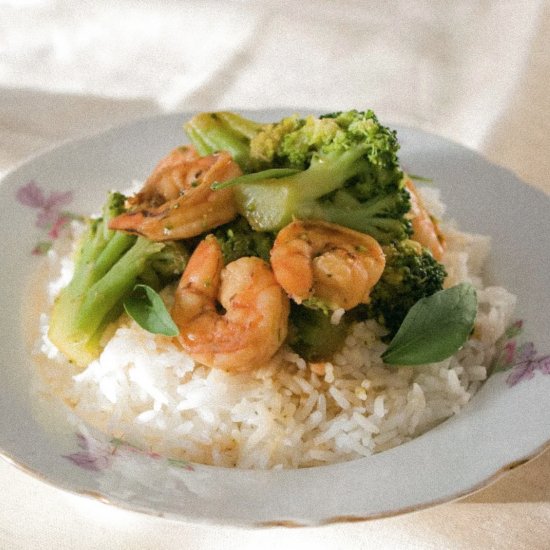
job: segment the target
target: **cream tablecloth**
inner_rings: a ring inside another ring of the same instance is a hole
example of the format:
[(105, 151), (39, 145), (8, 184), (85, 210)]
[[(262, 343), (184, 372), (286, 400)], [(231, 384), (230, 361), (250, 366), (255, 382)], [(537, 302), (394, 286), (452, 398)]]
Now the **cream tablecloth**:
[[(443, 135), (477, 150), (490, 159), (513, 170), (528, 183), (550, 192), (550, 9), (544, 0), (456, 2), (370, 2), (352, 1), (248, 2), (244, 0), (75, 2), (68, 0), (0, 0), (0, 171), (4, 173), (27, 156), (63, 140), (88, 134), (139, 116), (170, 110), (206, 110), (226, 108), (309, 107), (318, 109), (373, 108), (384, 122), (411, 125)], [(37, 481), (0, 460), (0, 548), (125, 548), (332, 548), (550, 548), (550, 451), (471, 497), (412, 514), (364, 523), (292, 530), (279, 528), (257, 531), (202, 526), (154, 518), (123, 511), (70, 495)]]

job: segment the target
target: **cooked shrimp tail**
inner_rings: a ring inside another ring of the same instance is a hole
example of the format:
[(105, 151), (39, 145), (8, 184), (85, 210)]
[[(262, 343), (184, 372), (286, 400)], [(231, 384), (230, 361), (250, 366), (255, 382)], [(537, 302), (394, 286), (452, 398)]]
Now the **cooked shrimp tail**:
[[(242, 257), (224, 267), (221, 247), (212, 234), (199, 244), (192, 255), (176, 291), (172, 317), (181, 331), (177, 338), (183, 349), (197, 361), (211, 367), (232, 371), (250, 370), (263, 364), (275, 354), (287, 336), (289, 301), (285, 293), (276, 280), (268, 264), (258, 257)], [(224, 312), (218, 311), (220, 305)]]
[(301, 303), (306, 300), (319, 299), (331, 309), (341, 308), (348, 310), (361, 303), (368, 303), (370, 291), (380, 278), (385, 267), (385, 258), (382, 249), (376, 240), (370, 236), (342, 226), (322, 221), (295, 220), (279, 232), (271, 252), (271, 262), (276, 279), (294, 301)]
[(187, 147), (174, 150), (158, 164), (140, 192), (128, 200), (128, 211), (110, 221), (110, 228), (144, 236), (154, 241), (175, 240), (193, 237), (230, 221), (237, 215), (232, 188), (213, 191), (210, 186), (215, 182), (225, 181), (241, 175), (241, 170), (228, 153), (224, 152), (201, 158), (193, 147)]
[(445, 238), (436, 219), (429, 213), (422, 201), (415, 186), (411, 180), (407, 178), (405, 184), (406, 187), (409, 192), (411, 200), (411, 208), (409, 213), (413, 230), (412, 239), (419, 243), (430, 251), (435, 259), (439, 261), (441, 260), (445, 250)]

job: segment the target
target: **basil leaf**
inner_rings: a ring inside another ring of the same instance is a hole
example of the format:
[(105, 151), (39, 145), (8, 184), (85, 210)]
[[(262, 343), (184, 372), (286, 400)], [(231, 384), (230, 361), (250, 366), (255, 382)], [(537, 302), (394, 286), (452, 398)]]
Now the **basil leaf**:
[(161, 298), (157, 292), (147, 285), (141, 284), (135, 286), (131, 293), (124, 302), (124, 307), (127, 313), (144, 329), (154, 334), (161, 334), (167, 336), (177, 336), (179, 332), (178, 328), (172, 319)]
[(258, 172), (246, 174), (223, 182), (215, 182), (211, 185), (211, 189), (216, 190), (222, 189), (245, 183), (254, 183), (268, 179), (276, 179), (291, 176), (301, 171), (297, 169), (283, 168), (272, 168), (274, 169), (269, 169)]
[(468, 283), (463, 283), (451, 288), (437, 292), (431, 296), (421, 299), (410, 309), (398, 331), (382, 356), (385, 363), (403, 365), (416, 365), (441, 361), (454, 354), (467, 340), (473, 328), (477, 312), (477, 298), (475, 288)]
[(429, 183), (433, 183), (433, 179), (431, 178), (424, 177), (419, 175), (409, 174), (407, 174), (410, 179), (421, 182)]

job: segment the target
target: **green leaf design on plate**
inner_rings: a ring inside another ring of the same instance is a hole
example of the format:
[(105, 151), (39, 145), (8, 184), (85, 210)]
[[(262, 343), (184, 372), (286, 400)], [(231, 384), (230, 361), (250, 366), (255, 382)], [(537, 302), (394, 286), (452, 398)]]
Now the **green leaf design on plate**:
[(451, 288), (443, 290), (420, 300), (410, 309), (401, 326), (382, 356), (384, 363), (402, 365), (417, 365), (441, 361), (451, 356), (466, 342), (473, 328), (477, 312), (477, 298), (475, 289), (470, 283), (462, 283)]
[(124, 302), (124, 307), (127, 313), (144, 329), (154, 334), (161, 334), (167, 336), (177, 336), (179, 332), (178, 328), (172, 319), (161, 298), (157, 292), (147, 285), (141, 284), (135, 286), (131, 293)]

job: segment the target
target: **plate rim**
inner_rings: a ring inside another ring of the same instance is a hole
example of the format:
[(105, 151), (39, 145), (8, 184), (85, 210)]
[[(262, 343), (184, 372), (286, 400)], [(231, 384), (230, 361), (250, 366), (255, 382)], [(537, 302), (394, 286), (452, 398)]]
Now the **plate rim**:
[[(501, 467), (487, 478), (471, 487), (458, 493), (418, 505), (408, 506), (391, 511), (369, 514), (363, 517), (338, 516), (311, 523), (297, 523), (292, 520), (276, 520), (272, 522), (261, 522), (257, 525), (263, 527), (276, 526), (300, 526), (323, 525), (334, 523), (365, 521), (390, 517), (439, 505), (476, 493), (499, 479), (515, 468), (529, 462), (544, 452), (550, 445), (550, 438), (533, 451)], [(120, 125), (114, 125), (75, 139), (68, 138), (44, 148), (18, 162), (0, 178), (0, 189), (4, 186), (7, 180), (15, 177), (18, 171), (59, 149), (69, 146), (77, 147), (91, 140), (105, 137), (122, 129), (126, 129), (164, 119), (189, 116), (193, 111), (174, 112), (151, 114), (133, 119)], [(19, 459), (12, 456), (4, 449), (0, 449), (0, 457), (32, 476), (54, 487), (70, 493), (93, 498), (122, 509), (152, 515), (195, 522), (224, 523), (235, 525), (235, 522), (228, 519), (199, 518), (195, 516), (186, 516), (182, 513), (172, 512), (155, 512), (124, 505), (117, 500), (113, 501), (110, 497), (99, 493), (93, 494), (64, 487), (51, 480), (44, 474), (32, 468)], [(547, 198), (548, 194), (536, 186), (522, 180), (513, 171), (490, 160), (479, 151), (435, 133), (411, 126), (389, 123), (389, 127), (419, 132), (435, 137), (448, 145), (457, 146), (477, 156), (493, 169), (503, 171), (513, 176), (516, 181)], [(242, 112), (267, 114), (272, 113), (291, 112), (284, 108), (238, 110)], [(293, 113), (299, 109), (292, 109)]]

